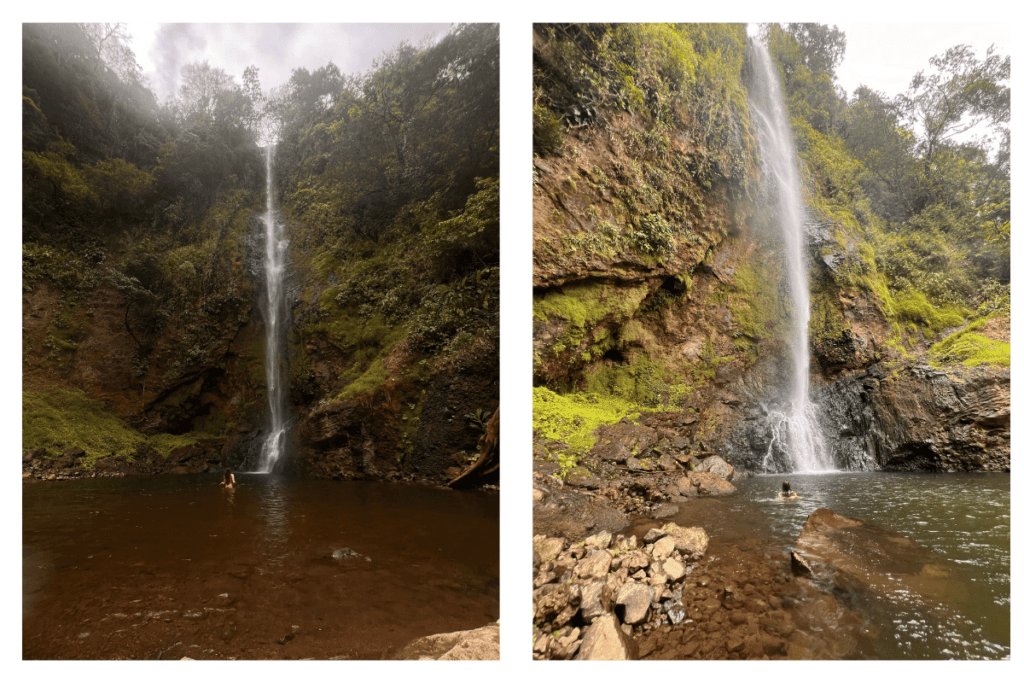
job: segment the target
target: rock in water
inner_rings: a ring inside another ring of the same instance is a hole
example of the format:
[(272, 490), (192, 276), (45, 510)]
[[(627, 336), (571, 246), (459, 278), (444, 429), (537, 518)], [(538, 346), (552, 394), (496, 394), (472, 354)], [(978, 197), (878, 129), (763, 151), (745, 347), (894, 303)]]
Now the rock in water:
[(497, 621), (477, 629), (432, 635), (417, 639), (405, 646), (392, 657), (393, 660), (479, 661), (491, 661), (500, 659), (500, 622)]
[(841, 516), (825, 508), (820, 508), (809, 516), (794, 548), (795, 552), (813, 572), (816, 579), (831, 582), (840, 589), (879, 592), (894, 590), (908, 590), (923, 596), (939, 599), (954, 588), (950, 580), (950, 567), (944, 559), (911, 539), (866, 521)]
[(737, 492), (736, 487), (726, 480), (718, 475), (711, 472), (694, 472), (689, 475), (689, 480), (697, 489), (699, 496), (724, 496), (733, 494)]
[(632, 659), (628, 642), (625, 635), (621, 631), (618, 620), (614, 615), (608, 614), (597, 619), (585, 634), (577, 656), (578, 660), (620, 661)]
[(710, 472), (727, 481), (732, 481), (735, 471), (735, 469), (721, 457), (716, 454), (705, 459), (698, 465), (694, 469), (695, 472)]

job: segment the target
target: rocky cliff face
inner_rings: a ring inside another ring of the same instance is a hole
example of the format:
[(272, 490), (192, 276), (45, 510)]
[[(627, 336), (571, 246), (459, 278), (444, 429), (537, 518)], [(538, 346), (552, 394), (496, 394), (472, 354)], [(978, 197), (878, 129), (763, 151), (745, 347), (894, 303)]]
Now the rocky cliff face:
[[(647, 445), (632, 455), (654, 461), (663, 455), (720, 453), (737, 466), (760, 472), (772, 437), (768, 415), (786, 402), (779, 389), (792, 372), (784, 334), (789, 329), (782, 260), (771, 220), (761, 209), (756, 146), (741, 98), (732, 100), (720, 137), (701, 137), (701, 123), (678, 100), (669, 124), (618, 107), (587, 103), (586, 86), (566, 87), (547, 37), (537, 33), (533, 44), (538, 99), (561, 111), (558, 147), (534, 158), (534, 383), (568, 396), (597, 395), (626, 399), (642, 411), (663, 411), (680, 444)], [(952, 361), (932, 368), (929, 353), (936, 334), (896, 317), (868, 235), (855, 215), (838, 221), (813, 208), (804, 234), (812, 297), (812, 393), (838, 465), (847, 469), (1008, 470), (1009, 371), (997, 365), (969, 368)], [(561, 462), (563, 471), (582, 480), (588, 476), (573, 468), (566, 445), (539, 440), (538, 458)], [(810, 185), (825, 196), (834, 190), (822, 164), (809, 163)], [(699, 159), (728, 159), (702, 170)]]

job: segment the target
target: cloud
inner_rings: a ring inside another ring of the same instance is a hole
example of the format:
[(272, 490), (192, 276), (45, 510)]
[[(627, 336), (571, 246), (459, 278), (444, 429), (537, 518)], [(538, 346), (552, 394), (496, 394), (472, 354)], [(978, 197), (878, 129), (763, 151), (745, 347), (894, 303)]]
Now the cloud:
[[(362, 73), (369, 69), (377, 55), (404, 42), (417, 45), (432, 35), (435, 40), (447, 32), (451, 24), (162, 24), (156, 25), (134, 24), (129, 27), (138, 46), (152, 46), (139, 58), (157, 96), (164, 102), (178, 90), (181, 68), (189, 63), (207, 61), (214, 67), (222, 69), (240, 84), (244, 70), (249, 64), (259, 67), (261, 85), (266, 92), (289, 81), (292, 70), (302, 67), (312, 71), (333, 62), (343, 74)], [(155, 29), (155, 38), (149, 39)]]

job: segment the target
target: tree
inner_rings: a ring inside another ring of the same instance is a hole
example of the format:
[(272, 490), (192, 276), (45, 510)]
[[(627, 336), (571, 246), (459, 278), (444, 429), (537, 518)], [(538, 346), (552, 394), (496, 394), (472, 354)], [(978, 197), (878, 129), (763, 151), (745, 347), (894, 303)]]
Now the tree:
[(983, 124), (989, 124), (1000, 131), (1008, 125), (1010, 117), (1010, 87), (1005, 85), (1010, 75), (1010, 58), (996, 55), (993, 46), (988, 49), (984, 60), (979, 62), (970, 46), (958, 45), (941, 55), (930, 58), (929, 62), (936, 72), (926, 76), (924, 71), (918, 72), (900, 102), (906, 117), (922, 130), (923, 135), (919, 145), (919, 153), (926, 161), (931, 159), (941, 146)]
[(175, 104), (179, 120), (187, 126), (214, 119), (218, 106), (227, 94), (237, 89), (232, 78), (219, 68), (211, 67), (207, 61), (185, 65), (181, 72), (183, 82), (179, 89)]
[(134, 53), (129, 46), (132, 36), (128, 33), (126, 24), (120, 23), (84, 23), (80, 25), (95, 50), (97, 58), (94, 63), (94, 71), (102, 63), (112, 70), (124, 84), (129, 85), (139, 83), (142, 77), (140, 68), (136, 61)]

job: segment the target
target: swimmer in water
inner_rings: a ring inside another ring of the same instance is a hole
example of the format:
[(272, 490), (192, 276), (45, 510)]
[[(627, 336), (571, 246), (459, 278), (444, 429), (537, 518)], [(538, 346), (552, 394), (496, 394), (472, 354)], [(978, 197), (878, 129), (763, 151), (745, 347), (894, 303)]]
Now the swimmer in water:
[(229, 468), (225, 468), (224, 473), (224, 478), (219, 484), (227, 489), (233, 489), (235, 485), (235, 479)]
[(800, 498), (795, 492), (791, 490), (790, 485), (788, 481), (783, 481), (782, 486), (782, 492), (777, 496), (781, 499), (798, 499)]

